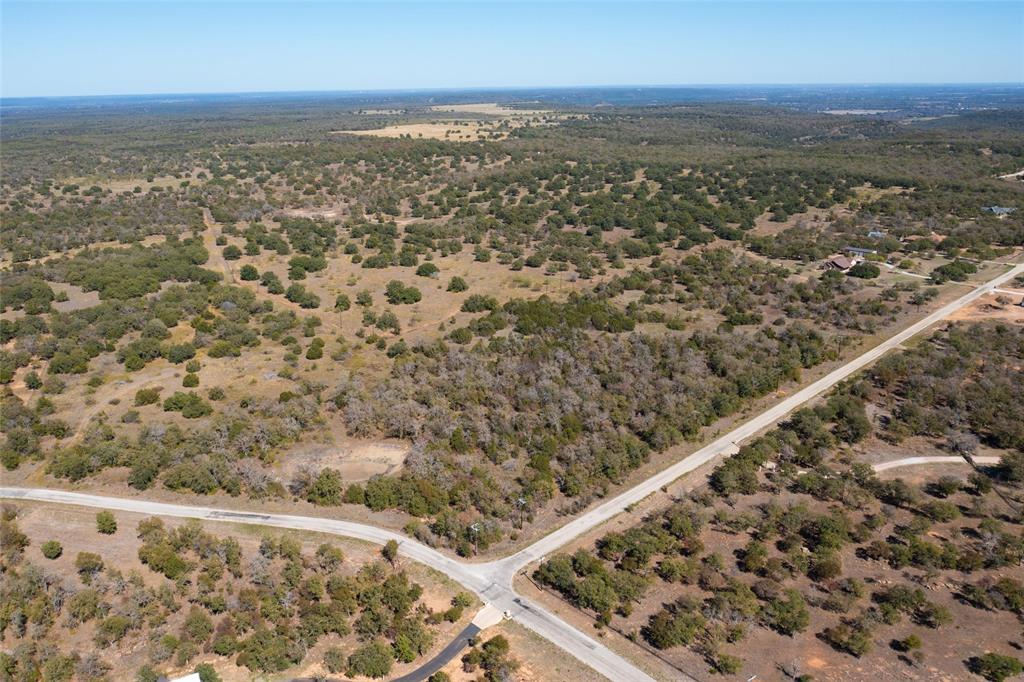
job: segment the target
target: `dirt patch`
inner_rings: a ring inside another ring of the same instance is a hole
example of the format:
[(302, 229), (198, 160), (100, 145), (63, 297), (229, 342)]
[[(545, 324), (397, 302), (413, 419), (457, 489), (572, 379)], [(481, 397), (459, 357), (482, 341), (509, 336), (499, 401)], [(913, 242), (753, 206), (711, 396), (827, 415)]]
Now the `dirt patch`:
[(305, 467), (315, 472), (328, 467), (338, 470), (345, 482), (362, 482), (376, 475), (383, 475), (395, 473), (401, 468), (409, 448), (407, 443), (400, 441), (361, 441), (347, 440), (339, 444), (305, 443), (291, 450), (281, 463), (279, 472), (282, 476), (289, 477)]
[(1018, 304), (1024, 295), (1018, 296), (1010, 294), (994, 293), (980, 297), (969, 305), (953, 313), (948, 319), (954, 321), (1001, 320), (1015, 324), (1024, 324), (1024, 307)]
[(492, 102), (493, 103), (480, 103), (437, 105), (431, 107), (431, 111), (459, 113), (471, 113), (511, 117), (524, 117), (549, 115), (551, 111), (539, 109), (518, 109)]
[(67, 296), (69, 300), (58, 302), (54, 302), (51, 304), (53, 308), (61, 312), (68, 312), (93, 307), (100, 304), (100, 298), (98, 292), (93, 291), (87, 292), (80, 287), (70, 284), (49, 282), (50, 287), (57, 293), (64, 292)]
[(473, 141), (487, 139), (498, 140), (505, 139), (508, 135), (508, 131), (499, 131), (497, 125), (491, 122), (471, 121), (442, 121), (437, 122), (398, 124), (373, 129), (332, 131), (332, 134), (343, 134), (375, 137), (396, 138), (408, 137), (412, 138), (457, 141)]

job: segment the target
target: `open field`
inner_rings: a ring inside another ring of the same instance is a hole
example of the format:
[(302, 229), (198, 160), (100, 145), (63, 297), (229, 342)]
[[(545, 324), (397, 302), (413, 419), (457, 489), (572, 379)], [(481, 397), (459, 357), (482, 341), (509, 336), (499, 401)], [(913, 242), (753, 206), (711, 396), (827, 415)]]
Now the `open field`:
[[(998, 177), (1024, 164), (1011, 115), (965, 111), (923, 122), (886, 115), (826, 117), (816, 105), (614, 103), (536, 95), (473, 103), (415, 96), (326, 103), (270, 101), (241, 108), (100, 108), (77, 116), (58, 109), (9, 116), (3, 130), (0, 376), (4, 485), (76, 490), (130, 499), (358, 522), (412, 539), (447, 560), (500, 560), (547, 537), (596, 519), (629, 528), (699, 486), (668, 475), (724, 455), (743, 460), (721, 434), (758, 437), (777, 408), (866, 353), (925, 347), (899, 332), (943, 309), (957, 325), (1001, 322), (1010, 333), (1021, 329), (1022, 278), (1003, 277), (994, 292), (974, 289), (1017, 266), (1024, 254), (1024, 210), (994, 216), (985, 206), (1024, 207), (1019, 187)], [(873, 435), (841, 449), (839, 464), (933, 455), (961, 424), (932, 414), (933, 431), (896, 437)], [(807, 667), (821, 659), (840, 676), (875, 673), (892, 661), (884, 645), (862, 661), (836, 657), (832, 644), (818, 638), (800, 645)], [(660, 587), (609, 622), (640, 631), (670, 597), (676, 585)], [(804, 499), (760, 470), (743, 509), (756, 516), (774, 492)], [(597, 632), (599, 663), (612, 671), (636, 643)], [(718, 660), (706, 651), (673, 646), (667, 655), (697, 676)], [(558, 619), (526, 614), (521, 620), (565, 648), (586, 647), (587, 638), (559, 641)], [(761, 659), (788, 640), (754, 623), (746, 642)], [(937, 676), (964, 672), (950, 657), (969, 654), (967, 638), (927, 661)], [(793, 582), (805, 596), (824, 599), (834, 592), (794, 563)], [(730, 550), (726, 568), (743, 533), (718, 520), (708, 539)], [(977, 453), (999, 458), (1014, 450), (979, 426)], [(871, 423), (897, 422), (905, 412), (884, 404), (864, 407)], [(937, 599), (972, 628), (988, 633), (976, 610)], [(616, 501), (636, 490), (652, 493), (620, 518)], [(540, 659), (518, 656), (526, 678), (543, 680)], [(814, 613), (812, 630), (834, 627), (839, 616)], [(642, 660), (650, 674), (671, 678), (659, 662)], [(493, 601), (513, 600), (502, 572), (499, 590)], [(828, 109), (877, 108), (837, 99)], [(70, 131), (76, 144), (62, 146), (51, 131)], [(944, 308), (970, 291), (979, 296), (960, 308)], [(815, 499), (808, 508), (823, 514), (835, 502)], [(973, 493), (961, 491), (956, 504), (969, 509)], [(847, 546), (842, 565), (860, 566)], [(994, 396), (1017, 395), (1001, 382)], [(876, 571), (895, 581), (901, 568)], [(866, 583), (874, 568), (853, 570)]]

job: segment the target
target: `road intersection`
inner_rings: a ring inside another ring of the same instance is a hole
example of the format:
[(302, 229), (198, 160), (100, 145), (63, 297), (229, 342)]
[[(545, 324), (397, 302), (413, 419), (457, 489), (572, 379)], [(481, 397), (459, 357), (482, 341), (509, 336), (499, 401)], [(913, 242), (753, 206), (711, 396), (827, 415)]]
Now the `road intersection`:
[(539, 605), (516, 593), (512, 582), (518, 572), (617, 515), (686, 474), (718, 458), (735, 453), (742, 442), (781, 421), (794, 410), (870, 364), (903, 343), (1024, 272), (1024, 264), (1019, 264), (944, 306), (781, 401), (712, 442), (632, 488), (599, 505), (522, 550), (503, 559), (480, 563), (460, 561), (394, 531), (342, 520), (255, 512), (251, 513), (47, 489), (0, 488), (0, 498), (20, 499), (100, 508), (160, 516), (192, 518), (330, 533), (383, 544), (392, 539), (400, 542), (400, 554), (442, 572), (478, 595), (489, 607), (508, 614), (519, 623), (547, 639), (613, 682), (648, 682), (654, 680), (648, 673)]

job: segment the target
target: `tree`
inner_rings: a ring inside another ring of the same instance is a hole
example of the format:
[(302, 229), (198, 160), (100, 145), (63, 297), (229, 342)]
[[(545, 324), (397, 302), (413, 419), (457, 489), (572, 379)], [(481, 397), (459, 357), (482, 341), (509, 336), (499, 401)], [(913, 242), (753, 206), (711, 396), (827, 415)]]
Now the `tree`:
[(386, 287), (385, 294), (388, 301), (391, 305), (408, 304), (418, 303), (422, 298), (420, 290), (415, 287), (405, 285), (401, 282), (397, 280), (391, 280)]
[(114, 515), (109, 511), (105, 510), (97, 513), (96, 517), (97, 529), (99, 533), (110, 535), (116, 533), (117, 529), (117, 523)]
[(233, 245), (229, 245), (224, 248), (222, 253), (225, 260), (231, 261), (240, 259), (242, 255), (242, 251), (237, 246)]
[(344, 561), (344, 555), (342, 550), (328, 543), (324, 543), (319, 546), (316, 552), (317, 561), (321, 570), (328, 573), (334, 571)]
[(967, 665), (971, 671), (993, 682), (1002, 682), (1008, 678), (1021, 674), (1024, 670), (1024, 665), (1015, 657), (990, 652), (980, 656), (972, 657)]
[(850, 654), (858, 658), (869, 652), (872, 647), (871, 634), (866, 628), (859, 624), (849, 625), (843, 623), (834, 627), (826, 628), (822, 633), (825, 640), (835, 648)]
[(771, 600), (768, 605), (764, 607), (761, 614), (762, 620), (767, 626), (785, 635), (790, 636), (803, 631), (809, 626), (810, 618), (806, 603), (800, 593), (793, 589), (788, 589), (784, 599), (778, 598)]
[(865, 262), (861, 262), (850, 268), (846, 273), (849, 276), (864, 279), (871, 279), (879, 277), (880, 273), (880, 268), (873, 263)]
[(484, 642), (480, 649), (474, 648), (462, 657), (463, 667), (466, 672), (473, 672), (478, 665), (484, 670), (484, 679), (488, 682), (502, 682), (513, 678), (514, 671), (519, 667), (519, 663), (510, 657), (510, 645), (507, 639), (500, 634)]
[(240, 278), (244, 281), (255, 281), (259, 279), (260, 275), (257, 269), (252, 264), (245, 264), (240, 270)]
[(338, 294), (336, 298), (335, 305), (335, 310), (339, 312), (343, 312), (349, 310), (351, 307), (351, 302), (349, 296), (346, 294)]
[(193, 642), (197, 644), (204, 644), (213, 632), (214, 628), (212, 621), (202, 608), (194, 607), (188, 612), (183, 628), (184, 634)]
[(196, 666), (195, 671), (199, 676), (201, 682), (221, 682), (222, 679), (211, 664), (204, 663)]
[(393, 566), (394, 566), (398, 553), (399, 546), (397, 540), (391, 539), (382, 547), (382, 556)]
[(392, 647), (378, 640), (367, 644), (354, 651), (348, 658), (348, 668), (346, 673), (349, 677), (364, 676), (375, 678), (381, 678), (387, 676), (395, 659)]
[(325, 468), (319, 472), (316, 478), (306, 491), (306, 499), (314, 504), (324, 506), (331, 506), (340, 504), (342, 500), (343, 482), (339, 471), (331, 468)]
[(29, 371), (25, 377), (25, 387), (31, 390), (37, 390), (44, 384), (38, 374), (34, 371)]

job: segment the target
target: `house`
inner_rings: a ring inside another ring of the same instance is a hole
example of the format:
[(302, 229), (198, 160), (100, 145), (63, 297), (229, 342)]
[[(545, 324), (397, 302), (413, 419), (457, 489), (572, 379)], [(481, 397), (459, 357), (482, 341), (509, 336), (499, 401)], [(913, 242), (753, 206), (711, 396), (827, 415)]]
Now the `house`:
[(872, 230), (867, 233), (867, 237), (874, 239), (881, 239), (885, 237), (886, 233), (882, 231), (876, 230)]
[(823, 268), (837, 270), (844, 272), (852, 267), (855, 263), (855, 261), (844, 256), (834, 256), (823, 263)]
[(999, 216), (1003, 216), (1008, 215), (1016, 211), (1016, 207), (1007, 207), (995, 205), (991, 206), (983, 207), (982, 210), (993, 214)]
[(868, 255), (872, 255), (877, 254), (877, 250), (873, 249), (861, 248), (857, 247), (847, 246), (842, 250), (846, 253), (852, 256), (862, 257), (862, 258)]

